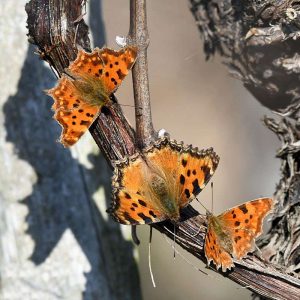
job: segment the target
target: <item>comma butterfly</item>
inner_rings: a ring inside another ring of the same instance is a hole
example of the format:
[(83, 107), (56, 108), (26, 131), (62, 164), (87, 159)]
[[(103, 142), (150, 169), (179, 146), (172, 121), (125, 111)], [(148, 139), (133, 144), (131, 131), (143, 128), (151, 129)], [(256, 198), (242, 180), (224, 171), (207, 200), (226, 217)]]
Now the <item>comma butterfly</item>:
[(270, 211), (273, 205), (273, 200), (270, 198), (260, 198), (245, 203), (227, 210), (219, 216), (215, 216), (208, 212), (208, 228), (205, 239), (205, 245), (204, 249), (208, 264), (212, 261), (216, 265), (217, 269), (221, 267), (223, 272), (234, 267), (232, 256), (237, 259), (241, 259), (247, 255), (253, 248), (255, 244), (255, 238), (259, 236), (262, 232), (262, 228), (263, 220)]
[(60, 140), (64, 146), (70, 146), (76, 143), (80, 137), (84, 134), (96, 118), (101, 107), (110, 103), (109, 97), (119, 86), (133, 65), (137, 56), (137, 48), (132, 46), (127, 46), (119, 51), (115, 51), (107, 48), (100, 49), (96, 47), (92, 53), (88, 53), (82, 50), (79, 51), (76, 59), (66, 70), (66, 74), (60, 78), (56, 87), (47, 91), (50, 96), (54, 99), (54, 103), (52, 107), (55, 112), (54, 118), (58, 121), (63, 128)]
[(175, 222), (179, 221), (180, 217), (180, 209), (186, 206), (198, 195), (208, 182), (215, 171), (219, 162), (219, 158), (212, 148), (205, 150), (201, 150), (180, 144), (165, 137), (156, 141), (153, 145), (134, 155), (116, 163), (113, 180), (113, 200), (111, 208), (107, 209), (115, 220), (123, 224), (146, 224), (158, 222), (169, 219)]

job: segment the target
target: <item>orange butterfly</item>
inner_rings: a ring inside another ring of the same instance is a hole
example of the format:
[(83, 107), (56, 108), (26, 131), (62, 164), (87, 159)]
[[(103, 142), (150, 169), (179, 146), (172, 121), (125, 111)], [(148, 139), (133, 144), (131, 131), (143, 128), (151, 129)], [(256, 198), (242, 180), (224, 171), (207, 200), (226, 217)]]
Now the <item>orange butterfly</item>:
[(208, 227), (205, 239), (204, 251), (209, 265), (211, 260), (216, 265), (217, 269), (221, 267), (223, 272), (234, 267), (232, 256), (239, 260), (246, 256), (253, 248), (255, 244), (255, 238), (259, 236), (262, 232), (263, 219), (270, 211), (273, 206), (273, 200), (270, 198), (260, 198), (245, 203), (227, 210), (219, 216), (215, 216), (208, 212)]
[(212, 148), (199, 151), (191, 146), (185, 146), (167, 138), (164, 138), (157, 141), (151, 146), (147, 148), (142, 152), (126, 158), (122, 161), (117, 163), (114, 171), (113, 184), (113, 199), (112, 206), (108, 211), (115, 220), (123, 224), (146, 224), (158, 222), (169, 219), (175, 222), (179, 221), (180, 217), (180, 209), (188, 205), (201, 191), (210, 179), (217, 167), (219, 158)]
[(112, 101), (108, 97), (115, 92), (135, 62), (137, 55), (137, 47), (128, 46), (118, 51), (116, 51), (106, 48), (101, 49), (95, 48), (92, 53), (88, 53), (82, 50), (79, 51), (76, 59), (66, 70), (67, 75), (63, 75), (59, 80), (57, 86), (47, 91), (50, 96), (54, 99), (54, 103), (52, 107), (55, 112), (54, 118), (58, 121), (63, 128), (60, 141), (64, 146), (70, 146), (76, 143), (79, 139), (87, 130), (99, 114), (99, 110), (102, 106), (107, 105)]

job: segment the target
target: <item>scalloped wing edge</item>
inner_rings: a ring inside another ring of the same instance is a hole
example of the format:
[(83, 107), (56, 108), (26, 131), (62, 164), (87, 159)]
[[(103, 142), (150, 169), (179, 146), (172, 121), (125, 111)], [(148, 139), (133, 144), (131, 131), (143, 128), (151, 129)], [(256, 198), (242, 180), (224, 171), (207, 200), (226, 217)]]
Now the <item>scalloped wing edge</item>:
[(174, 149), (180, 152), (185, 151), (189, 153), (194, 156), (201, 157), (205, 156), (209, 154), (212, 154), (213, 169), (212, 176), (218, 165), (220, 158), (215, 152), (212, 147), (205, 149), (199, 150), (198, 147), (194, 147), (190, 144), (185, 146), (183, 141), (179, 142), (169, 139), (169, 137), (162, 137), (153, 142), (151, 145), (145, 148), (141, 152), (137, 152), (130, 156), (126, 155), (123, 159), (114, 161), (113, 164), (114, 169), (112, 179), (112, 197), (111, 206), (106, 211), (115, 219), (113, 212), (117, 208), (117, 204), (115, 200), (116, 195), (121, 187), (120, 184), (122, 180), (122, 173), (123, 175), (122, 169), (128, 166), (132, 162), (133, 162), (144, 155), (157, 149), (160, 149), (165, 146), (170, 145)]

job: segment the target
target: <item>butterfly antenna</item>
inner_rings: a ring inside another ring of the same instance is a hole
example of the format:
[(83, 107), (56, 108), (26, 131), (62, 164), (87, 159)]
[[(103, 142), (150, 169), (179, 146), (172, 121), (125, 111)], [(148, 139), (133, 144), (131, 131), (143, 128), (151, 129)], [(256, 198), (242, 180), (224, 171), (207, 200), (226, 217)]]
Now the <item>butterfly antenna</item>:
[(119, 103), (120, 106), (128, 107), (135, 108), (135, 106), (133, 105), (125, 104), (121, 104)]
[(174, 224), (173, 239), (173, 248), (174, 250), (173, 257), (175, 261), (176, 252), (175, 248), (176, 242), (176, 227), (174, 222), (173, 226)]
[(212, 202), (211, 207), (211, 211), (213, 214), (214, 209), (213, 211), (214, 198), (213, 195), (214, 197), (213, 190), (213, 182), (211, 182), (211, 194), (212, 200), (211, 204)]
[(137, 227), (136, 225), (132, 225), (131, 228), (131, 234), (133, 242), (137, 245), (141, 244), (140, 243), (140, 241), (137, 235)]
[(152, 234), (152, 227), (150, 224), (149, 228), (150, 226), (149, 242), (148, 249), (148, 258), (149, 270), (152, 282), (154, 288), (156, 288), (156, 284), (154, 278), (152, 270), (151, 257), (151, 250)]
[(207, 214), (210, 214), (211, 213), (200, 201), (197, 197), (195, 197), (196, 201), (204, 208)]

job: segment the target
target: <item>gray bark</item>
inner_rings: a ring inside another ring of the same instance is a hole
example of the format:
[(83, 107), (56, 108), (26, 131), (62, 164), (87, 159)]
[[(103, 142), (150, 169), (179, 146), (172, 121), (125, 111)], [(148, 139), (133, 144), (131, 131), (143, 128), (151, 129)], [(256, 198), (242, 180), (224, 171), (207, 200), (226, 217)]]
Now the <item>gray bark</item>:
[[(42, 91), (52, 87), (57, 79), (34, 53), (35, 48), (27, 44), (26, 37), (24, 1), (6, 1), (1, 12), (1, 36), (1, 47), (4, 51), (0, 66), (2, 87), (1, 102), (0, 160), (2, 167), (0, 171), (0, 207), (1, 221), (0, 225), (1, 239), (0, 257), (1, 279), (0, 298), (5, 300), (38, 299), (141, 299), (137, 266), (133, 253), (133, 245), (120, 229), (119, 225), (109, 219), (105, 211), (106, 204), (110, 199), (110, 181), (111, 171), (91, 139), (85, 138), (85, 153), (77, 151), (76, 146), (70, 150), (55, 142), (60, 133), (60, 128), (52, 118), (53, 114), (51, 110), (52, 100)], [(97, 42), (104, 42), (104, 34), (99, 1), (91, 1), (92, 10), (97, 16), (91, 15), (93, 23), (92, 28), (101, 29), (101, 33), (97, 32)]]

